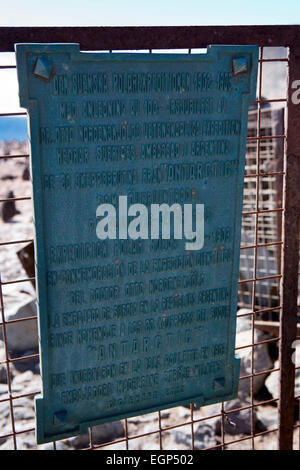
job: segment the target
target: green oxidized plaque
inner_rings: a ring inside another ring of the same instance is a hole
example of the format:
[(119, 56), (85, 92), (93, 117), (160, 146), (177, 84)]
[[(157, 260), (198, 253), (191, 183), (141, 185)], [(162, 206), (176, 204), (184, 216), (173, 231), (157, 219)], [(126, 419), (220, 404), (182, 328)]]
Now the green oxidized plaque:
[(210, 46), (205, 54), (81, 53), (77, 44), (20, 44), (16, 47), (21, 106), (27, 108), (29, 114), (35, 227), (41, 363), (43, 383), (42, 395), (36, 399), (38, 443), (47, 442), (85, 432), (89, 426), (192, 402), (202, 405), (227, 400), (237, 396), (239, 361), (234, 355), (243, 182), (248, 103), (255, 98), (258, 47), (249, 46)]

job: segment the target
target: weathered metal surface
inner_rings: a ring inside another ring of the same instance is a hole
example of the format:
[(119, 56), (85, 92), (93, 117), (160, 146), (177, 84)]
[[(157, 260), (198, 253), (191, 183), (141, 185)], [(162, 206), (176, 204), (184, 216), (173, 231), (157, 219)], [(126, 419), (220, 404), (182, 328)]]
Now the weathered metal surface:
[[(37, 401), (37, 442), (46, 442), (86, 431), (88, 426), (191, 402), (206, 404), (230, 399), (237, 394), (239, 362), (234, 356), (241, 217), (248, 102), (255, 97), (258, 48), (253, 46), (209, 46), (207, 54), (102, 54), (80, 53), (77, 44), (44, 45), (22, 44), (16, 48), (21, 105), (29, 109), (33, 175), (43, 394)], [(128, 196), (128, 205), (135, 203), (143, 204), (150, 213), (153, 204), (183, 204), (204, 205), (204, 247), (186, 249), (186, 240), (174, 237), (178, 226), (174, 225), (170, 239), (130, 239), (119, 230), (117, 239), (98, 240), (96, 209), (102, 203), (117, 205), (119, 196)]]
[(32, 43), (43, 42), (49, 42), (50, 37), (54, 43), (69, 42), (79, 43), (82, 50), (120, 50), (186, 48), (206, 48), (208, 44), (249, 44), (263, 46), (279, 46), (300, 45), (300, 25), (266, 25), (248, 26), (198, 26), (160, 27), (0, 27), (0, 51), (14, 51), (14, 44), (20, 42), (28, 42)]
[(300, 132), (300, 104), (293, 99), (294, 89), (292, 85), (295, 80), (299, 80), (300, 74), (300, 48), (294, 46), (290, 47), (289, 62), (288, 114), (287, 145), (285, 162), (284, 201), (285, 210), (282, 220), (283, 245), (282, 258), (282, 272), (281, 293), (282, 311), (280, 335), (280, 389), (279, 412), (279, 450), (293, 450), (294, 403), (295, 365), (292, 359), (293, 349), (292, 344), (295, 340), (297, 335), (297, 307), (298, 285), (299, 247), (300, 212), (300, 142), (299, 138)]

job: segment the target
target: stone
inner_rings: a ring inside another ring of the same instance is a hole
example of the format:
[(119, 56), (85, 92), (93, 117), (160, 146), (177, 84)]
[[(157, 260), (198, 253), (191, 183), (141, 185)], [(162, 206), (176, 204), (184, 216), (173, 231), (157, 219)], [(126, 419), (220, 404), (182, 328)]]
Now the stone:
[[(247, 435), (251, 434), (251, 422), (252, 418), (251, 413), (251, 409), (247, 407), (247, 409), (227, 414), (228, 419), (224, 418), (224, 427), (225, 433), (232, 435), (244, 434)], [(238, 400), (240, 399), (236, 399), (226, 403), (224, 408), (225, 412), (237, 409), (242, 408), (249, 405), (249, 402)], [(256, 411), (254, 409), (254, 415), (255, 431), (257, 432), (266, 431), (266, 426), (258, 419)], [(215, 423), (215, 431), (218, 436), (222, 435), (221, 434), (221, 428), (222, 418), (220, 417)]]
[(243, 308), (238, 310), (237, 315), (236, 333), (240, 333), (244, 331), (248, 331), (251, 330), (251, 317), (250, 315), (244, 316), (238, 316), (241, 315), (249, 314), (253, 311), (250, 309)]
[[(37, 320), (34, 319), (24, 321), (6, 325), (7, 343), (9, 352), (19, 352), (38, 349), (38, 333)], [(6, 320), (14, 320), (29, 317), (37, 317), (37, 310), (36, 301), (33, 300), (22, 305), (14, 312), (6, 312)], [(4, 339), (1, 336), (0, 339)]]
[(261, 406), (257, 408), (257, 416), (259, 420), (260, 421), (269, 429), (273, 429), (277, 427), (278, 425), (278, 409), (275, 403), (273, 406), (269, 405), (267, 405)]
[[(120, 421), (115, 421), (113, 422), (107, 423), (93, 427), (92, 429), (93, 443), (95, 444), (99, 444), (112, 441), (120, 437), (124, 437), (125, 433), (124, 424)], [(71, 446), (78, 449), (88, 447), (90, 443), (89, 434), (84, 434), (69, 438), (66, 443)]]
[(26, 420), (32, 420), (32, 424), (34, 425), (35, 416), (34, 411), (33, 409), (28, 406), (26, 408), (23, 404), (23, 406), (16, 406), (15, 402), (14, 404), (14, 418), (16, 422)]
[[(212, 427), (208, 425), (204, 424), (200, 424), (197, 428), (194, 428), (194, 448), (197, 450), (201, 450), (207, 448), (212, 447), (216, 444), (215, 433)], [(192, 437), (191, 430), (186, 428), (181, 429), (183, 430), (178, 431), (174, 431), (173, 436), (174, 434), (174, 439), (177, 443), (184, 444), (188, 449), (192, 449)]]
[[(279, 371), (271, 373), (267, 378), (265, 384), (268, 390), (274, 398), (279, 398), (279, 391), (280, 380)], [(295, 374), (295, 396), (300, 396), (300, 369), (296, 369)], [(294, 347), (295, 345), (295, 352), (294, 356), (295, 360), (295, 364), (298, 368), (300, 365), (300, 341), (296, 341)], [(274, 363), (274, 369), (279, 369), (279, 360)]]
[[(20, 211), (16, 209), (15, 201), (13, 200), (11, 201), (7, 201), (3, 202), (1, 208), (1, 212), (2, 220), (5, 222), (9, 222), (15, 215), (20, 214)], [(15, 198), (13, 191), (10, 191), (6, 194), (5, 199), (10, 199)]]
[[(4, 342), (3, 344), (1, 340), (0, 342), (0, 384), (7, 384), (7, 367), (5, 362), (4, 361), (6, 360), (6, 356), (4, 346)], [(11, 381), (17, 372), (13, 363), (10, 363), (9, 368), (10, 375)], [(1, 395), (1, 390), (0, 393)]]
[[(270, 357), (267, 343), (265, 343), (254, 347), (254, 372), (259, 372), (272, 369), (274, 365), (274, 361)], [(252, 357), (252, 349), (250, 346), (249, 348), (239, 349), (236, 354), (241, 358), (240, 377), (247, 376), (252, 373), (251, 361)], [(236, 336), (236, 347), (244, 346), (252, 344), (252, 331), (251, 329), (238, 332)], [(245, 398), (250, 396), (250, 378), (240, 380), (238, 392), (240, 398), (245, 397)], [(254, 393), (258, 393), (264, 384), (268, 374), (266, 373), (254, 377), (253, 383), (254, 389)], [(271, 336), (259, 330), (255, 330), (254, 335), (254, 342), (260, 342), (269, 338)]]
[[(71, 450), (69, 446), (63, 442), (59, 442), (61, 441), (57, 442), (56, 441), (55, 450), (59, 451), (63, 450), (61, 451)], [(46, 443), (48, 444), (43, 444), (38, 446), (38, 450), (47, 451), (52, 451), (54, 450), (53, 443)]]
[(3, 395), (7, 394), (8, 389), (7, 384), (3, 383), (0, 383), (0, 396)]
[(30, 174), (29, 165), (26, 165), (23, 171), (22, 175), (22, 179), (26, 181), (29, 181), (30, 179)]
[(1, 438), (0, 440), (0, 449), (1, 451), (8, 450), (14, 450), (13, 440), (11, 439), (6, 439), (1, 441)]
[(8, 174), (6, 175), (1, 176), (1, 180), (4, 181), (8, 180), (12, 180), (16, 179), (16, 176), (15, 176)]
[(29, 244), (23, 247), (18, 252), (17, 250), (17, 255), (25, 271), (28, 276), (28, 278), (32, 278), (31, 282), (34, 288), (35, 288), (35, 280), (33, 279), (35, 276), (35, 271), (34, 250), (34, 244), (35, 243), (31, 242)]
[(16, 376), (13, 381), (13, 383), (14, 385), (19, 384), (24, 384), (32, 381), (34, 375), (32, 371), (29, 370), (25, 372)]

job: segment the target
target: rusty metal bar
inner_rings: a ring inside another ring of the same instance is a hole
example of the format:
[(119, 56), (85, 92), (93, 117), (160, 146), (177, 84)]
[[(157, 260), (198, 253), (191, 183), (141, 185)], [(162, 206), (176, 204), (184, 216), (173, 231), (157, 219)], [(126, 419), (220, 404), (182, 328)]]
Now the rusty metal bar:
[(287, 102), (287, 99), (285, 98), (282, 98), (278, 99), (258, 99), (254, 101), (249, 101), (250, 104), (267, 103), (278, 102)]
[(285, 139), (286, 137), (287, 136), (283, 134), (281, 135), (267, 135), (259, 136), (247, 137), (246, 140), (249, 141), (257, 141), (264, 140), (281, 139)]
[(161, 416), (161, 411), (158, 411), (158, 415), (159, 431), (159, 445), (161, 451), (163, 448), (162, 433)]
[(242, 214), (243, 216), (248, 215), (254, 215), (258, 213), (261, 214), (276, 212), (283, 212), (284, 210), (284, 208), (274, 208), (276, 209), (259, 210), (250, 211), (242, 212)]
[(33, 276), (32, 278), (28, 278), (24, 279), (16, 280), (4, 282), (0, 283), (3, 285), (8, 285), (18, 283), (30, 281), (36, 280), (35, 279)]
[(128, 443), (128, 421), (127, 419), (123, 420), (125, 421), (125, 432), (126, 446), (126, 450), (128, 450), (128, 446), (129, 448)]
[[(261, 281), (269, 279), (278, 279), (282, 278), (282, 275), (280, 274), (276, 275), (273, 275), (261, 277), (255, 277), (250, 279), (240, 280), (237, 282), (240, 284), (251, 282)], [(14, 281), (17, 282), (19, 281)]]
[[(6, 320), (5, 324), (7, 325), (10, 324), (20, 323), (20, 322), (36, 319), (38, 318), (35, 316), (29, 316), (31, 317), (17, 318), (19, 319), (10, 320)], [(0, 326), (4, 325), (3, 324), (0, 320)]]
[(279, 437), (278, 442), (280, 450), (293, 450), (293, 445), (294, 395), (295, 365), (292, 360), (292, 354), (293, 350), (291, 346), (296, 337), (297, 317), (298, 270), (299, 236), (299, 221), (300, 153), (300, 105), (293, 104), (292, 97), (293, 90), (292, 83), (300, 77), (300, 46), (291, 43), (289, 59), (288, 112), (287, 144), (285, 163), (285, 175), (283, 192), (285, 209), (282, 220), (283, 245), (282, 258), (282, 271), (283, 275), (280, 286), (281, 288), (282, 310), (280, 326), (280, 389), (279, 412)]
[(267, 308), (260, 309), (253, 311), (248, 312), (250, 313), (239, 314), (238, 313), (237, 318), (243, 317), (245, 316), (254, 315), (266, 312), (275, 311), (277, 311), (281, 309), (281, 308), (280, 304), (279, 306)]
[[(261, 341), (251, 343), (251, 344), (246, 345), (235, 348), (236, 351), (241, 350), (239, 349), (244, 349), (269, 343), (276, 342), (280, 340), (280, 337), (274, 337), (276, 338), (272, 338)], [(254, 373), (253, 374), (254, 376)]]
[(25, 116), (28, 114), (25, 112), (14, 112), (12, 113), (0, 113), (0, 117), (18, 116), (24, 115)]
[(10, 359), (8, 354), (7, 341), (7, 336), (5, 320), (4, 311), (4, 305), (2, 287), (1, 276), (0, 272), (0, 292), (1, 314), (2, 326), (3, 332), (3, 336), (5, 347), (6, 372), (7, 376), (7, 383), (9, 399), (10, 417), (12, 433), (13, 433), (13, 440), (14, 450), (17, 450), (16, 432), (14, 414), (12, 396), (12, 388), (10, 371), (9, 364)]
[(38, 394), (40, 394), (40, 389), (39, 391), (27, 393), (27, 394), (16, 395), (12, 395), (8, 398), (2, 399), (0, 399), (0, 403), (12, 400), (12, 401), (15, 400), (22, 398), (30, 397), (34, 396)]
[(261, 177), (274, 176), (285, 175), (285, 172), (279, 171), (275, 171), (277, 172), (265, 173), (256, 173), (250, 174), (252, 173), (246, 174), (244, 174), (244, 178), (250, 178)]
[(263, 46), (300, 46), (300, 25), (254, 25), (252, 26), (182, 26), (174, 27), (166, 26), (144, 27), (0, 27), (0, 52), (14, 52), (14, 43), (35, 42), (39, 43), (48, 42), (58, 42), (79, 43), (82, 50), (111, 50), (176, 49), (206, 48), (208, 44), (249, 44)]
[(276, 246), (281, 245), (284, 243), (281, 241), (277, 241), (279, 242), (260, 243), (262, 244), (252, 245), (242, 246), (241, 245), (240, 250), (250, 249), (266, 247), (271, 246)]
[(191, 435), (192, 439), (191, 442), (192, 446), (192, 450), (194, 450), (195, 446), (194, 427), (194, 403), (192, 403), (190, 404), (191, 422)]
[(33, 242), (33, 239), (27, 239), (22, 240), (18, 240), (14, 241), (2, 242), (1, 241), (0, 246), (4, 246), (13, 244), (17, 244), (28, 243)]
[(289, 60), (288, 58), (262, 58), (264, 59), (259, 59), (259, 62), (287, 62), (288, 64)]
[[(278, 431), (278, 427), (273, 429), (256, 433), (254, 437), (257, 437)], [(250, 439), (249, 435), (248, 437), (240, 438), (239, 439), (227, 442), (226, 441), (226, 446), (245, 441)], [(218, 444), (218, 445), (204, 449), (205, 451), (210, 450), (217, 450), (223, 447), (223, 445), (222, 444)]]
[(0, 159), (5, 159), (20, 158), (28, 158), (29, 156), (29, 154), (21, 154), (19, 155), (4, 155), (0, 156)]
[(21, 197), (7, 198), (0, 199), (0, 203), (5, 202), (12, 201), (16, 201), (31, 200), (31, 197), (29, 196), (25, 197)]

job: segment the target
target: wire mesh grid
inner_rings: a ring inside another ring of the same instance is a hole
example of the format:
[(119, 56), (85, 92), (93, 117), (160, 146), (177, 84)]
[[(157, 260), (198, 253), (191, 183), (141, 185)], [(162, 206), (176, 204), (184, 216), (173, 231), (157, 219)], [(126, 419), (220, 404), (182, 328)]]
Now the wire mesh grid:
[[(285, 117), (287, 98), (287, 89), (283, 90), (284, 96), (267, 100), (263, 95), (263, 68), (266, 63), (279, 63), (288, 66), (289, 58), (264, 58), (264, 47), (260, 47), (257, 98), (249, 112), (249, 122), (245, 176), (239, 291), (239, 308), (248, 308), (238, 312), (237, 323), (247, 320), (251, 328), (236, 345), (237, 356), (247, 352), (250, 362), (248, 371), (240, 376), (240, 386), (246, 390), (247, 399), (242, 402), (225, 403), (199, 408), (191, 403), (189, 407), (152, 413), (141, 433), (137, 425), (135, 417), (123, 420), (124, 434), (110, 442), (95, 443), (93, 428), (89, 428), (88, 445), (83, 446), (85, 450), (102, 449), (170, 449), (170, 435), (176, 431), (179, 438), (184, 430), (185, 441), (190, 449), (252, 449), (270, 446), (276, 449), (279, 426), (277, 421), (279, 392), (276, 396), (257, 394), (256, 385), (261, 379), (271, 375), (279, 382), (280, 366), (264, 365), (260, 371), (256, 363), (258, 355), (265, 353), (268, 348), (276, 355), (280, 338), (280, 329), (275, 327), (272, 335), (257, 335), (256, 321), (260, 319), (277, 320), (281, 318), (281, 302), (279, 284), (282, 277), (281, 262), (282, 245), (281, 218), (284, 210), (283, 185), (285, 174), (283, 162), (286, 138), (285, 127)], [(31, 390), (27, 393), (14, 386), (11, 368), (32, 359), (38, 360), (38, 352), (11, 358), (7, 340), (7, 329), (15, 323), (36, 322), (35, 315), (10, 321), (6, 316), (6, 288), (13, 288), (18, 283), (29, 283), (35, 279), (20, 273), (20, 278), (14, 279), (3, 268), (0, 284), (1, 318), (0, 326), (4, 348), (4, 356), (0, 365), (6, 368), (7, 384), (1, 384), (0, 406), (6, 407), (10, 423), (0, 435), (0, 443), (9, 442), (12, 449), (20, 449), (18, 438), (35, 434), (34, 425), (28, 426), (24, 420), (19, 420), (19, 403), (38, 394), (41, 389)], [(32, 223), (29, 216), (28, 228), (21, 239), (0, 239), (0, 251), (7, 250), (15, 256), (16, 248), (32, 242)], [(258, 426), (257, 413), (267, 408), (273, 412), (272, 425), (265, 428)], [(4, 152), (0, 157), (3, 169), (12, 160), (28, 160), (28, 151), (22, 154), (12, 152), (8, 155)], [(247, 422), (247, 434), (233, 432), (235, 424), (232, 418), (242, 412)], [(33, 211), (28, 193), (9, 198), (1, 196), (0, 202), (13, 201), (26, 204), (26, 211)], [(213, 446), (202, 425), (218, 424), (218, 432)], [(295, 436), (294, 448), (300, 448), (300, 431), (299, 422), (295, 421)], [(21, 110), (17, 113), (2, 113), (0, 116), (26, 115)], [(1, 69), (13, 69), (15, 65), (1, 65)], [(272, 103), (280, 103), (282, 107), (274, 111)], [(204, 436), (199, 446), (199, 435), (202, 431)], [(53, 441), (52, 448), (57, 449), (59, 444)], [(188, 53), (196, 52), (189, 48)]]

